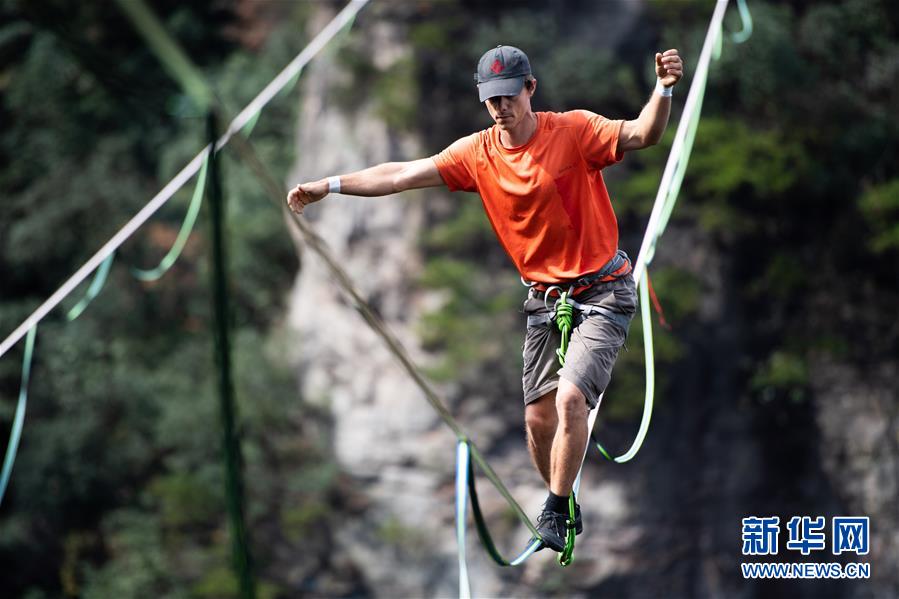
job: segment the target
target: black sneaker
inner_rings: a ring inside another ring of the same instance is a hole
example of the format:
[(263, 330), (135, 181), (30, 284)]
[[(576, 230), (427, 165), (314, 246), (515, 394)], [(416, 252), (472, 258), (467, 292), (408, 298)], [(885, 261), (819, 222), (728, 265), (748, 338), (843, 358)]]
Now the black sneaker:
[[(538, 547), (537, 552), (544, 547), (548, 547), (554, 551), (561, 552), (564, 548), (567, 537), (567, 528), (566, 523), (569, 517), (569, 513), (558, 513), (544, 508), (537, 520), (537, 530), (543, 539), (543, 543)], [(580, 508), (576, 503), (575, 508), (575, 531), (576, 535), (581, 534), (583, 530)], [(535, 540), (533, 536), (529, 544)]]

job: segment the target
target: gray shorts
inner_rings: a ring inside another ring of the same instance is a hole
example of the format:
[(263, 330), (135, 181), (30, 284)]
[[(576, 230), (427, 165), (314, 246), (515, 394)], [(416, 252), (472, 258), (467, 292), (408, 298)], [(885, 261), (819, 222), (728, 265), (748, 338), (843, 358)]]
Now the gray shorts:
[[(585, 396), (590, 409), (594, 408), (608, 385), (616, 358), (627, 337), (627, 328), (636, 311), (637, 298), (633, 277), (629, 275), (613, 281), (596, 284), (572, 298), (582, 304), (598, 305), (624, 317), (613, 320), (598, 313), (581, 319), (575, 310), (575, 325), (572, 331), (564, 367), (560, 367), (556, 351), (560, 346), (561, 335), (554, 321), (528, 326), (523, 346), (524, 369), (522, 379), (525, 405), (558, 387), (560, 376), (577, 386)], [(523, 306), (523, 312), (528, 316), (548, 314), (542, 295), (530, 293)], [(557, 295), (546, 302), (552, 308)]]

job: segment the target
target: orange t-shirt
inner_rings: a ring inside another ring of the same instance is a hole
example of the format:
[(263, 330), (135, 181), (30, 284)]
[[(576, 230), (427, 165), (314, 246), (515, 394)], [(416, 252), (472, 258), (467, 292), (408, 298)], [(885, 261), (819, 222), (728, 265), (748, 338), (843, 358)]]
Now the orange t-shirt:
[(549, 283), (571, 280), (599, 270), (614, 256), (618, 245), (617, 221), (600, 170), (621, 160), (622, 155), (616, 152), (619, 134), (623, 121), (608, 119), (583, 109), (562, 113), (544, 112), (536, 113), (538, 121), (535, 133), (525, 145), (506, 149), (500, 141), (500, 129), (495, 126), (460, 139), (432, 158), (449, 190), (476, 191), (480, 194), (488, 217), (500, 241), (522, 276), (528, 280)]

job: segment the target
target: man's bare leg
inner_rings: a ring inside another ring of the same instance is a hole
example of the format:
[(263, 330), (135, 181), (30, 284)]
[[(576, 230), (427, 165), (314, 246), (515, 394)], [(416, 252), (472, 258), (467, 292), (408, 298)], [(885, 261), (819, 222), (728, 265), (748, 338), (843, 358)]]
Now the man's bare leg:
[[(528, 434), (528, 442), (532, 458), (550, 490), (542, 513), (537, 522), (537, 529), (543, 545), (561, 553), (565, 545), (567, 532), (568, 499), (581, 462), (587, 438), (587, 419), (588, 411), (584, 395), (576, 386), (561, 378), (558, 388), (526, 406), (526, 419)], [(575, 531), (578, 535), (582, 529), (579, 512), (575, 507)]]
[(529, 450), (535, 466), (551, 491), (558, 496), (569, 496), (580, 465), (587, 439), (587, 423), (588, 411), (584, 395), (576, 386), (565, 379), (561, 379), (557, 390), (553, 390), (527, 405), (525, 409), (525, 416)]
[(558, 414), (556, 406), (556, 390), (554, 389), (525, 406), (525, 417), (528, 446), (533, 463), (548, 487), (550, 487), (551, 475), (551, 451), (558, 424)]
[(564, 379), (560, 379), (555, 402), (558, 418), (558, 424), (552, 444), (550, 459), (550, 491), (555, 495), (566, 497), (570, 494), (581, 464), (587, 440), (588, 409), (585, 396), (574, 384)]

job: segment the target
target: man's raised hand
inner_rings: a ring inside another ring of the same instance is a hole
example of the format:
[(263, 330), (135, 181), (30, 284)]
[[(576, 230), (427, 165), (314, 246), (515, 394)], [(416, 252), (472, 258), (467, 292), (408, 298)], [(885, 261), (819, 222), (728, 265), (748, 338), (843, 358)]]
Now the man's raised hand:
[(677, 49), (670, 49), (655, 55), (656, 69), (657, 75), (663, 86), (670, 87), (674, 85), (680, 80), (683, 75), (683, 64)]
[(328, 194), (328, 184), (326, 180), (314, 182), (299, 184), (294, 188), (290, 190), (287, 196), (287, 204), (292, 211), (298, 214), (302, 214), (304, 207), (307, 205), (320, 200)]

